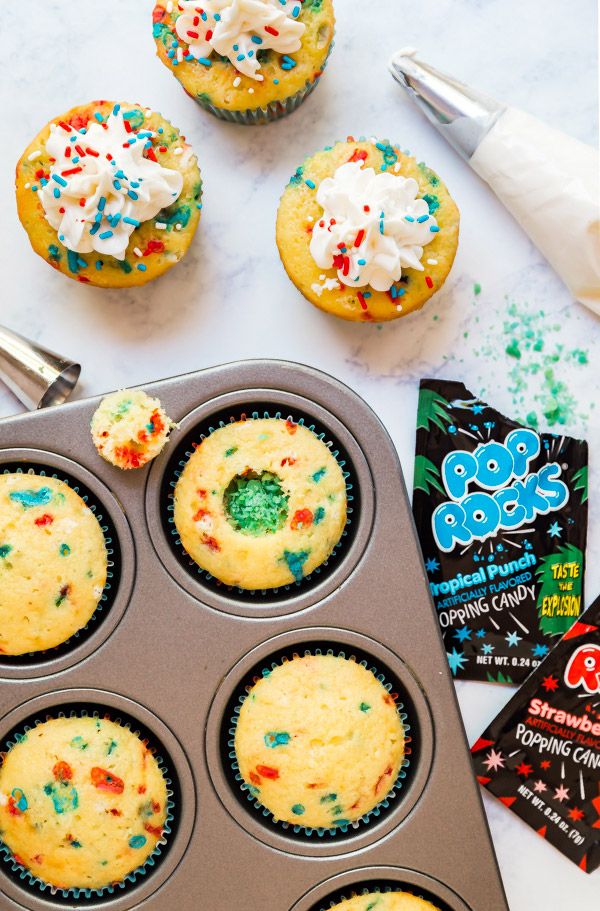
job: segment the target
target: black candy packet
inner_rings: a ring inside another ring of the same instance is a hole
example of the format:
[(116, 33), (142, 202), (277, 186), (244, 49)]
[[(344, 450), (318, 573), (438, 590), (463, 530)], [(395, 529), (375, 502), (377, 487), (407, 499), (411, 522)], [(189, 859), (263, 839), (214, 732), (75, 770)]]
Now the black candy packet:
[(600, 866), (600, 597), (566, 634), (557, 646), (525, 683), (471, 748), (478, 782), (588, 874)]
[(413, 510), (431, 590), (454, 678), (520, 684), (582, 613), (587, 514), (588, 443), (559, 434), (539, 433), (510, 420), (472, 394), (461, 382), (425, 378), (420, 384), (414, 484)]

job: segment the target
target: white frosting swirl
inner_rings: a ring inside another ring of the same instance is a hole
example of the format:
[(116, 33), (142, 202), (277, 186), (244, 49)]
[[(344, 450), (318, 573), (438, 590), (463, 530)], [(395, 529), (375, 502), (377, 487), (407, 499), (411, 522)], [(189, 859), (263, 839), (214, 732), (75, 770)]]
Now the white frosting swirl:
[(416, 180), (387, 172), (376, 173), (373, 168), (363, 168), (363, 161), (342, 164), (331, 178), (326, 178), (320, 183), (316, 197), (323, 210), (323, 216), (315, 223), (310, 244), (310, 253), (320, 269), (336, 268), (340, 283), (350, 287), (363, 287), (369, 285), (376, 291), (387, 292), (402, 276), (402, 269), (410, 268), (423, 271), (421, 260), (424, 246), (433, 240), (438, 229), (436, 219), (431, 215), (426, 201), (418, 197), (419, 186)]
[(264, 78), (259, 72), (261, 66), (256, 54), (261, 50), (272, 49), (279, 53), (288, 55), (300, 49), (306, 25), (296, 19), (301, 13), (301, 0), (179, 0), (178, 7), (180, 14), (175, 23), (176, 34), (189, 48), (189, 53), (194, 59), (208, 62), (213, 51), (228, 58), (239, 72), (258, 81)]
[(122, 113), (117, 104), (105, 124), (91, 120), (85, 131), (77, 130), (67, 124), (53, 124), (46, 145), (47, 154), (55, 159), (48, 182), (40, 187), (39, 195), (47, 220), (58, 233), (59, 239), (66, 248), (78, 253), (96, 252), (123, 260), (133, 231), (142, 223), (155, 217), (161, 209), (172, 204), (181, 194), (184, 179), (179, 171), (166, 168), (144, 156), (144, 149), (154, 134), (150, 130), (127, 131)]

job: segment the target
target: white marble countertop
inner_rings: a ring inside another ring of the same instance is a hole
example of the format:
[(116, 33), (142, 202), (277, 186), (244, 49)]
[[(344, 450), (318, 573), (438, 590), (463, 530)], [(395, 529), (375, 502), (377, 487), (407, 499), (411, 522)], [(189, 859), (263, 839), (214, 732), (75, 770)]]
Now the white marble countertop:
[[(592, 480), (587, 582), (588, 602), (600, 592), (600, 486), (596, 465), (600, 444), (599, 396), (600, 320), (571, 301), (568, 293), (502, 206), (414, 109), (386, 71), (385, 61), (398, 46), (415, 45), (430, 62), (567, 130), (584, 141), (597, 141), (595, 18), (594, 0), (582, 0), (568, 7), (561, 0), (427, 0), (414, 5), (396, 0), (337, 0), (338, 34), (328, 71), (314, 95), (291, 118), (267, 128), (246, 128), (223, 124), (198, 109), (154, 56), (150, 25), (151, 0), (34, 0), (34, 4), (3, 4), (3, 51), (0, 69), (5, 127), (0, 152), (0, 265), (3, 285), (0, 322), (82, 361), (84, 368), (79, 397), (240, 358), (269, 356), (309, 363), (339, 377), (365, 397), (390, 429), (411, 486), (418, 379), (427, 375), (455, 377), (513, 417), (538, 409), (545, 371), (528, 374), (517, 410), (510, 372), (517, 363), (506, 355), (508, 307), (515, 306), (520, 327), (527, 313), (550, 346), (565, 345), (554, 372), (573, 399), (567, 432), (586, 435), (591, 444)], [(107, 292), (66, 280), (34, 255), (16, 217), (12, 170), (23, 148), (47, 120), (78, 103), (101, 97), (142, 102), (161, 111), (185, 132), (198, 153), (205, 183), (204, 208), (199, 232), (188, 259), (160, 281), (137, 291)], [(456, 264), (443, 292), (420, 313), (387, 326), (350, 325), (323, 315), (304, 301), (285, 276), (273, 241), (277, 200), (289, 176), (308, 153), (352, 132), (395, 139), (442, 174), (462, 210), (462, 237)], [(512, 911), (571, 911), (598, 906), (600, 872), (587, 877), (496, 801), (484, 800)], [(461, 684), (458, 692), (469, 737), (474, 740), (511, 694), (508, 689), (481, 684)], [(0, 388), (0, 416), (16, 413), (21, 407), (6, 390)], [(568, 352), (580, 348), (589, 352), (589, 365), (580, 365)]]

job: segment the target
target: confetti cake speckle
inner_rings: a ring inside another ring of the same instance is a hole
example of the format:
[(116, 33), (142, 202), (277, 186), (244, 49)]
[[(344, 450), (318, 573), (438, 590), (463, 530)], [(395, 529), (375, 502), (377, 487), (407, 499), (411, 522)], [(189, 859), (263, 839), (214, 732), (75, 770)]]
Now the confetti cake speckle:
[(0, 769), (0, 839), (10, 850), (16, 862), (42, 881), (63, 889), (101, 889), (109, 884), (121, 882), (129, 873), (144, 865), (162, 837), (167, 814), (167, 784), (157, 761), (144, 742), (128, 728), (109, 720), (91, 717), (62, 717), (40, 723), (29, 731), (4, 755)]
[(184, 548), (200, 567), (227, 585), (249, 590), (270, 589), (299, 582), (327, 560), (338, 543), (345, 527), (347, 503), (345, 481), (342, 469), (324, 442), (303, 425), (277, 418), (238, 421), (216, 430), (197, 447), (184, 468), (175, 490), (174, 521)]
[(385, 799), (396, 782), (405, 754), (404, 728), (394, 698), (370, 670), (353, 660), (333, 655), (309, 655), (286, 661), (261, 678), (251, 689), (241, 707), (235, 735), (235, 751), (241, 775), (251, 793), (277, 820), (308, 828), (334, 829), (346, 826), (366, 815)]
[(62, 644), (87, 624), (98, 606), (107, 579), (107, 554), (102, 530), (94, 514), (78, 494), (61, 480), (28, 474), (17, 473), (0, 475), (0, 654), (17, 655), (46, 650)]
[(179, 131), (158, 113), (140, 105), (98, 101), (75, 108), (49, 122), (26, 148), (16, 167), (16, 192), (18, 213), (35, 252), (61, 273), (80, 282), (108, 288), (141, 285), (161, 275), (183, 258), (191, 243), (200, 219), (202, 184), (196, 156)]

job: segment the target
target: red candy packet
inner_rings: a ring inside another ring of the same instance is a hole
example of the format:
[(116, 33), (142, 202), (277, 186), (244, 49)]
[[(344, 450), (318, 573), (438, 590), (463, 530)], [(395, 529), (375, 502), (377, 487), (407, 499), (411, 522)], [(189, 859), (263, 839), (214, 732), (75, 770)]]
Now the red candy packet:
[(530, 677), (472, 747), (473, 761), (479, 783), (585, 872), (590, 873), (600, 866), (600, 596), (566, 634), (555, 648)]

